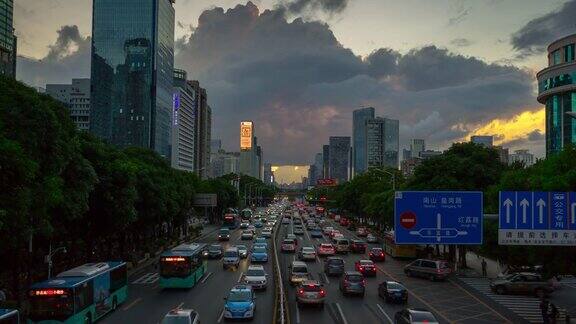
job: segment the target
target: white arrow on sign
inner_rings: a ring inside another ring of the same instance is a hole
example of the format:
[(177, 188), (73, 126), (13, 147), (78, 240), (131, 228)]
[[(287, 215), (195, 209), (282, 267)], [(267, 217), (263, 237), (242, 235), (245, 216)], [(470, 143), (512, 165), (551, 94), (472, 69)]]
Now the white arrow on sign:
[(525, 199), (521, 200), (520, 204), (521, 208), (522, 206), (523, 212), (522, 216), (523, 215), (522, 219), (524, 224), (526, 224), (527, 220), (527, 214), (526, 216), (527, 208), (529, 205), (529, 204), (528, 200), (524, 198)]
[(571, 206), (571, 223), (576, 223), (576, 203), (572, 203)]
[(506, 208), (506, 223), (510, 223), (510, 208), (513, 204), (513, 203), (508, 197), (504, 202), (503, 204)]
[[(542, 224), (544, 220), (543, 216), (544, 214), (544, 208), (546, 205), (545, 201), (541, 198), (537, 201), (536, 205), (539, 207), (539, 223)], [(573, 211), (574, 209), (574, 203), (573, 205)]]

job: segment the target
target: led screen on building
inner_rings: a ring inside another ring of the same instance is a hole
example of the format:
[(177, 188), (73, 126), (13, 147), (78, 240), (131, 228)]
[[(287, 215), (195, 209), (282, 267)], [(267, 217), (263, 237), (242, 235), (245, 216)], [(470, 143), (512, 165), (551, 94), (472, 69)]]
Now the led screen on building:
[(241, 122), (240, 137), (240, 149), (243, 150), (250, 150), (252, 149), (253, 127), (253, 123), (250, 121), (243, 121)]

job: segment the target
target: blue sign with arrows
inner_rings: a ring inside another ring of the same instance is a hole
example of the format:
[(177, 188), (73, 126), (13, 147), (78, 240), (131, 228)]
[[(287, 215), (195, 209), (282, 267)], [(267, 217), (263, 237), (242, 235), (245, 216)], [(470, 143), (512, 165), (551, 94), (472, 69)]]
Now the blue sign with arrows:
[(503, 245), (576, 245), (576, 192), (542, 192), (512, 191), (510, 192), (500, 192), (499, 217), (499, 243)]
[(398, 191), (395, 197), (395, 244), (482, 244), (483, 203), (482, 192), (422, 191)]

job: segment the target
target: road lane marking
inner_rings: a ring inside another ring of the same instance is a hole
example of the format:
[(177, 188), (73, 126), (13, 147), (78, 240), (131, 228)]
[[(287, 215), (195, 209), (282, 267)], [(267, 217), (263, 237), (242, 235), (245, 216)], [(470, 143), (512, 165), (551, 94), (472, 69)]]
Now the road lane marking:
[(202, 284), (206, 282), (208, 278), (212, 275), (212, 272), (209, 272), (201, 281)]
[(327, 273), (322, 273), (324, 277), (327, 284), (330, 284), (330, 281), (327, 275), (325, 274)]
[(221, 312), (217, 322), (220, 323), (222, 321), (224, 314), (224, 310), (221, 311), (223, 312)]
[(384, 310), (382, 306), (380, 304), (376, 304), (376, 305), (383, 314), (389, 321), (392, 324), (393, 324), (393, 321), (389, 316)]
[(341, 307), (339, 304), (340, 303), (335, 303), (336, 306), (338, 310), (340, 315), (343, 322), (343, 324), (348, 324), (348, 323), (345, 317)]
[(296, 323), (300, 323), (300, 314), (298, 305), (296, 305)]
[(240, 283), (241, 280), (243, 275), (243, 272), (241, 272), (239, 277), (237, 283)]
[(498, 312), (491, 307), (487, 304), (475, 296), (473, 295), (465, 289), (460, 286), (452, 281), (451, 279), (448, 279), (448, 283), (449, 282), (454, 286), (461, 290), (477, 301), (496, 314), (501, 318), (508, 323), (510, 322)]
[(131, 308), (143, 299), (140, 297), (137, 298), (129, 304), (125, 306), (125, 307), (121, 310), (126, 311)]

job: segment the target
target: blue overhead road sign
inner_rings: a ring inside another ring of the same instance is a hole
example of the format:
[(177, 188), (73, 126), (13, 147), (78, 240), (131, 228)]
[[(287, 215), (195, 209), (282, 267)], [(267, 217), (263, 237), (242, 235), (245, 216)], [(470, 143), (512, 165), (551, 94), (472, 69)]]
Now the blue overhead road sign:
[(395, 193), (395, 243), (400, 244), (482, 244), (483, 203), (482, 198), (482, 192), (422, 191), (404, 191)]
[(576, 245), (576, 192), (542, 192), (512, 191), (510, 192), (500, 192), (499, 219), (499, 244), (504, 245)]

